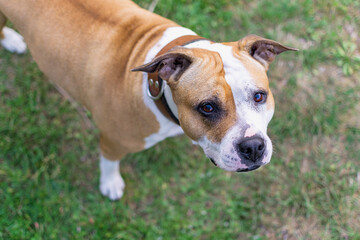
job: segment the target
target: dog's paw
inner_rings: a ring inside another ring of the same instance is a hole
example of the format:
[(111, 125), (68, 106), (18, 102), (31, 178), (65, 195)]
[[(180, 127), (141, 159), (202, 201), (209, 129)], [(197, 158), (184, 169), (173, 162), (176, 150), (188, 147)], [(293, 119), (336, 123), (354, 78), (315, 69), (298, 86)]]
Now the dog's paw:
[(122, 197), (124, 192), (125, 184), (120, 174), (112, 174), (112, 176), (102, 176), (100, 179), (100, 190), (103, 195), (109, 197), (109, 199), (113, 200), (117, 200), (121, 198)]
[(24, 43), (24, 38), (18, 33), (12, 29), (7, 27), (5, 27), (2, 29), (4, 36), (4, 38), (0, 41), (2, 46), (7, 50), (14, 53), (21, 54), (25, 53), (27, 48), (27, 46), (25, 42)]

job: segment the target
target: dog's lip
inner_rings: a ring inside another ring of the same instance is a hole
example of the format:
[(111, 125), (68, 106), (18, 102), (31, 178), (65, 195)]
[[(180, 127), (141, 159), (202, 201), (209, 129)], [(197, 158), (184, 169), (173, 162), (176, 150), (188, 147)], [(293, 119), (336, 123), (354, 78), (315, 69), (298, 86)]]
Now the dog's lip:
[[(261, 165), (254, 165), (250, 167), (245, 169), (237, 169), (236, 172), (247, 172), (255, 170), (261, 167)], [(217, 166), (217, 165), (213, 158), (209, 157), (208, 157), (211, 162), (216, 166)]]
[(210, 161), (216, 166), (217, 166), (216, 162), (211, 158), (209, 156)]
[(244, 169), (239, 169), (235, 171), (238, 172), (247, 172), (255, 170), (259, 168), (260, 167), (262, 166), (260, 165), (254, 165), (254, 166)]

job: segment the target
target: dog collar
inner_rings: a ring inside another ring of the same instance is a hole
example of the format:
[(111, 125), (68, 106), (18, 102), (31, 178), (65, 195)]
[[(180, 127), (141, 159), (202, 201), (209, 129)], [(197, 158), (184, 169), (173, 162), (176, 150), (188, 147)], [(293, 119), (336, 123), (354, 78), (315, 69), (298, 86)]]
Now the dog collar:
[[(173, 100), (171, 91), (169, 87), (163, 79), (159, 77), (158, 72), (148, 73), (148, 81), (147, 94), (155, 103), (160, 112), (166, 117), (174, 122), (180, 126), (180, 123), (178, 118), (178, 114), (176, 105)], [(167, 52), (176, 46), (184, 46), (191, 43), (201, 40), (206, 40), (205, 38), (195, 35), (187, 35), (177, 38), (166, 45), (159, 51), (155, 57), (159, 56)]]

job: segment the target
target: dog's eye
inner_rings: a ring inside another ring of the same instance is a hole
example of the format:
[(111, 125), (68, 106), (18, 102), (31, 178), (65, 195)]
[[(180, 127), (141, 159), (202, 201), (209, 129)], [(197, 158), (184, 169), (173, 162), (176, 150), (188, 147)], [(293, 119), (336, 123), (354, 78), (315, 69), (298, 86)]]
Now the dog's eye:
[(265, 101), (266, 99), (266, 94), (262, 92), (257, 92), (256, 94), (255, 92), (254, 98), (253, 98), (256, 103), (260, 103)]
[(207, 102), (200, 104), (198, 107), (198, 111), (203, 115), (207, 117), (213, 116), (217, 111), (216, 106), (215, 104), (208, 102)]
[(201, 106), (201, 111), (207, 114), (212, 113), (214, 110), (214, 108), (211, 104), (207, 103)]
[(218, 103), (216, 101), (208, 100), (206, 101), (204, 101), (198, 105), (196, 109), (198, 113), (199, 113), (208, 120), (214, 121), (220, 117), (223, 111), (222, 110)]
[(202, 115), (204, 121), (206, 121), (211, 124), (212, 124), (218, 121), (222, 117), (224, 112), (222, 109), (220, 104), (215, 101), (207, 100), (208, 101), (204, 101), (197, 106), (196, 111), (201, 115)]

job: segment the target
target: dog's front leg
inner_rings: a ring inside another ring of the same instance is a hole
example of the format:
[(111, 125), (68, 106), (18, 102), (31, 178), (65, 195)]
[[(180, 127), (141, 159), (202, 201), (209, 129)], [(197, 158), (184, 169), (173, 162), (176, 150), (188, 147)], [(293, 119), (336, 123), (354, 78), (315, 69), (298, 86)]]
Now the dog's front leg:
[(103, 195), (108, 197), (112, 200), (116, 200), (121, 198), (123, 194), (124, 190), (125, 184), (120, 174), (120, 160), (114, 161), (106, 159), (105, 157), (101, 155), (100, 158), (100, 190)]

